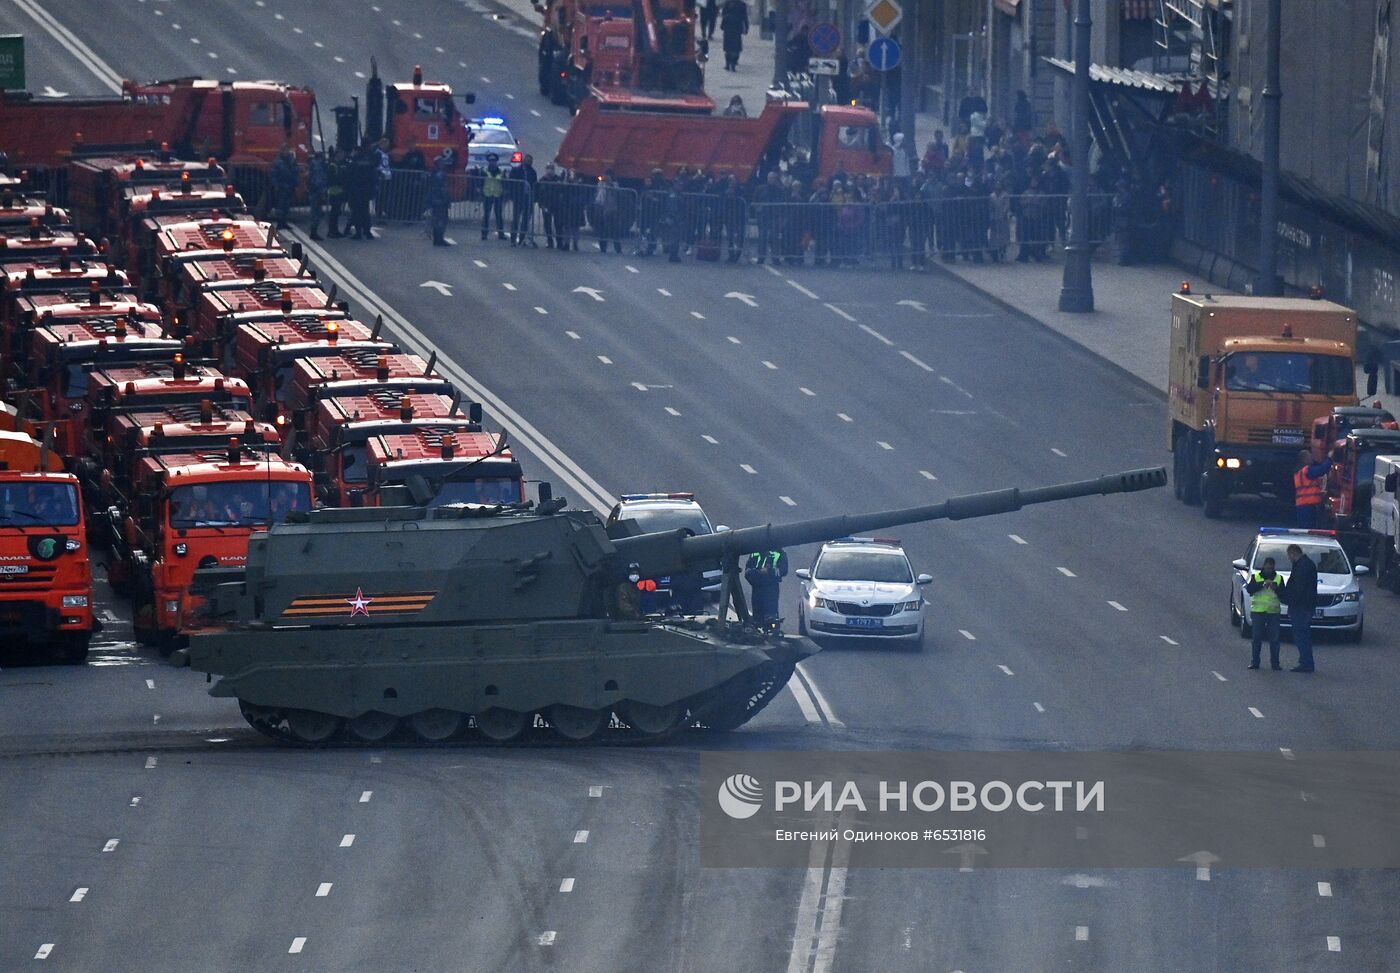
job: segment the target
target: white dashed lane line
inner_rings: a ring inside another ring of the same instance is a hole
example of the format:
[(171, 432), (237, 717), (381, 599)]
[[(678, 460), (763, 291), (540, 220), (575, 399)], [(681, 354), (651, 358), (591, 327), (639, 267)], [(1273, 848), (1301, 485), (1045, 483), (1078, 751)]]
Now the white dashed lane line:
[(1107, 603), (1116, 610), (1122, 612), (1128, 611), (1128, 609), (1117, 601), (1109, 600)]
[(1180, 644), (1177, 641), (1166, 635), (1162, 635), (1158, 637), (1168, 644), (1175, 646)]
[(368, 803), (371, 799), (373, 791), (369, 790), (366, 790), (361, 793), (358, 803)]
[(1033, 702), (1033, 706), (1038, 713), (1043, 713), (1046, 711), (1044, 706), (1039, 702)]
[(332, 883), (325, 882), (320, 883), (315, 894), (316, 897), (327, 897), (332, 889)]
[(929, 471), (925, 470), (920, 470), (919, 472), (921, 476), (928, 480), (933, 481), (937, 480), (937, 478), (934, 474)]
[(1219, 681), (1223, 682), (1227, 682), (1228, 680), (1224, 675), (1217, 671), (1213, 670), (1211, 672), (1214, 677)]
[(692, 317), (700, 320), (704, 320), (705, 316), (700, 312), (692, 310), (690, 313)]
[(573, 891), (575, 882), (575, 878), (570, 877), (562, 879), (559, 889), (559, 892), (564, 893), (569, 893)]
[(669, 406), (665, 406), (665, 411), (670, 415), (677, 417), (681, 416), (681, 413), (673, 407)]
[(805, 387), (799, 387), (799, 391), (803, 394), (812, 397), (816, 396), (815, 392), (809, 388)]
[(1291, 748), (1283, 747), (1279, 748), (1281, 754), (1285, 760), (1292, 760), (1296, 759), (1293, 751)]
[(781, 502), (788, 506), (796, 506), (796, 502), (792, 498), (788, 496), (783, 495), (779, 497)]
[(289, 954), (298, 954), (302, 952), (306, 943), (306, 937), (297, 937), (293, 939), (288, 951)]
[(709, 443), (713, 445), (718, 445), (718, 440), (711, 436), (707, 434), (702, 434), (702, 439)]
[(42, 960), (47, 959), (55, 947), (55, 943), (44, 943), (38, 949), (34, 957), (35, 960)]
[(105, 843), (102, 849), (102, 853), (109, 853), (114, 851), (118, 846), (120, 842), (120, 839), (112, 838)]
[(1066, 577), (1071, 578), (1077, 577), (1075, 573), (1066, 567), (1060, 566), (1056, 570)]
[(594, 799), (603, 797), (603, 785), (590, 785), (589, 790), (589, 797)]
[(602, 364), (607, 365), (612, 365), (613, 363), (611, 359), (607, 356), (602, 355), (598, 355), (597, 358)]
[(541, 933), (537, 938), (537, 944), (541, 946), (551, 946), (555, 944), (557, 934), (556, 931), (551, 930)]
[(771, 361), (767, 360), (763, 360), (762, 363), (767, 369), (772, 370), (777, 370), (778, 366)]
[(479, 259), (473, 259), (473, 263), (476, 267), (484, 269), (488, 266), (487, 263)]
[(933, 368), (906, 350), (900, 350), (900, 355), (923, 370), (931, 373), (935, 371)]
[(894, 447), (889, 443), (885, 441), (877, 441), (877, 445), (883, 450), (892, 451)]
[(877, 331), (864, 324), (859, 324), (858, 327), (863, 331), (875, 338), (887, 346), (893, 346), (894, 342), (889, 339)]
[(345, 834), (342, 838), (339, 844), (339, 848), (344, 848), (351, 847), (355, 840), (355, 834)]
[(1330, 882), (1320, 881), (1317, 884), (1317, 893), (1319, 897), (1332, 897), (1332, 888)]
[(1063, 458), (1067, 458), (1067, 454), (1061, 450), (1057, 448), (1052, 447), (1050, 451), (1056, 455)]
[(745, 472), (752, 475), (756, 475), (756, 471), (751, 465), (747, 464), (740, 464), (740, 468)]
[(516, 291), (517, 287), (512, 283), (506, 282), (502, 283), (503, 288), (509, 291)]
[(541, 117), (541, 113), (535, 109), (530, 109), (530, 114), (535, 117)]
[(658, 293), (665, 297), (671, 297), (672, 295), (670, 291), (664, 288), (657, 288)]
[(794, 280), (788, 279), (787, 283), (799, 292), (811, 299), (818, 300), (818, 295)]
[(837, 415), (842, 421), (847, 422), (853, 422), (853, 419), (847, 414), (843, 412), (838, 412)]
[(149, 678), (145, 680), (147, 688), (151, 690), (155, 690), (155, 684), (154, 679), (149, 679)]
[(727, 336), (726, 340), (733, 344), (738, 345), (742, 344), (741, 339), (735, 336)]
[(577, 830), (574, 835), (572, 843), (577, 843), (579, 844), (586, 843), (589, 837), (589, 830)]
[(631, 273), (637, 274), (641, 272), (634, 266), (630, 265), (624, 265), (626, 270)]
[(581, 336), (576, 332), (570, 330), (565, 332), (566, 335), (573, 340), (581, 340)]
[(1007, 666), (1003, 664), (998, 664), (998, 668), (1007, 676), (1013, 676), (1014, 672)]
[(856, 319), (843, 309), (833, 304), (828, 302), (824, 306), (848, 322), (855, 323)]
[(1247, 708), (1252, 716), (1257, 719), (1264, 719), (1264, 714), (1257, 708), (1252, 706)]
[(964, 638), (970, 641), (975, 641), (976, 639), (975, 635), (968, 630), (960, 629), (959, 632)]
[(70, 897), (69, 902), (74, 903), (82, 902), (90, 889), (86, 887), (79, 887), (74, 891)]
[(1028, 543), (1018, 535), (1014, 534), (1008, 534), (1008, 537), (1015, 543), (1019, 545), (1025, 545)]
[(548, 313), (547, 309), (541, 306), (535, 306), (534, 309), (536, 312), (542, 315), (547, 315)]

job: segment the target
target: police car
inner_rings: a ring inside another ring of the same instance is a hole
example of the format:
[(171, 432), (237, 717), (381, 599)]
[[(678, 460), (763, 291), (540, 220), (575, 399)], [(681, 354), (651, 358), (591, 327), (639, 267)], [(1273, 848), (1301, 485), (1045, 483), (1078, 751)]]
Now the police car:
[[(1326, 530), (1266, 527), (1261, 529), (1250, 545), (1245, 557), (1235, 560), (1231, 577), (1230, 612), (1231, 622), (1239, 627), (1242, 639), (1252, 636), (1251, 598), (1244, 588), (1253, 574), (1261, 569), (1265, 558), (1273, 557), (1276, 570), (1286, 582), (1291, 572), (1291, 563), (1285, 549), (1296, 543), (1318, 566), (1318, 600), (1313, 619), (1313, 630), (1341, 631), (1352, 641), (1361, 641), (1364, 625), (1364, 599), (1357, 578), (1370, 570), (1364, 565), (1352, 565), (1334, 531)], [(1286, 629), (1290, 626), (1285, 604), (1280, 626)]]
[(810, 569), (798, 569), (795, 573), (801, 581), (801, 598), (799, 604), (799, 633), (816, 638), (884, 638), (922, 644), (924, 599), (920, 589), (934, 580), (927, 574), (915, 575), (907, 556), (896, 539), (850, 537), (823, 544)]
[(489, 163), (489, 156), (494, 154), (499, 167), (507, 169), (513, 164), (523, 161), (523, 155), (516, 140), (503, 118), (498, 116), (487, 116), (468, 120), (465, 125), (472, 135), (468, 148), (468, 168), (486, 168)]
[[(616, 536), (618, 522), (626, 520), (634, 521), (640, 533), (654, 533), (684, 528), (697, 536), (728, 530), (724, 525), (714, 526), (691, 492), (623, 494), (612, 509), (605, 524), (611, 536)], [(642, 591), (642, 611), (647, 614), (671, 610), (693, 613), (701, 612), (716, 596), (720, 586), (721, 571), (715, 569), (691, 574), (643, 578), (639, 584)]]

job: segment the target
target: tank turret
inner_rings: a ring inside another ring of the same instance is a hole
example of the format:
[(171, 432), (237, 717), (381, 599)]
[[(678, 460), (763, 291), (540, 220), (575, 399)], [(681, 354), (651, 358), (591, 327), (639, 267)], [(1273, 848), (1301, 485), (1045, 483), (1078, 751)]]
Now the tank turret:
[(211, 694), (237, 698), (252, 726), (277, 737), (307, 743), (325, 742), (344, 732), (366, 742), (382, 739), (406, 726), (425, 741), (449, 740), (471, 724), (487, 739), (513, 739), (535, 725), (538, 713), (559, 736), (583, 740), (614, 724), (642, 737), (664, 736), (686, 724), (729, 730), (752, 718), (786, 683), (798, 661), (818, 650), (808, 639), (761, 631), (720, 618), (638, 618), (625, 595), (633, 578), (717, 565), (724, 567), (726, 596), (737, 574), (738, 558), (754, 550), (828, 540), (858, 532), (935, 520), (983, 517), (1076, 497), (1145, 490), (1166, 484), (1160, 467), (1053, 486), (979, 493), (918, 507), (749, 527), (698, 537), (685, 532), (633, 533), (626, 522), (611, 535), (592, 512), (564, 510), (563, 500), (545, 499), (539, 505), (353, 508), (317, 510), (250, 539), (246, 570), (238, 580), (206, 585), (212, 627), (192, 636), (187, 659), (194, 668), (222, 677)]

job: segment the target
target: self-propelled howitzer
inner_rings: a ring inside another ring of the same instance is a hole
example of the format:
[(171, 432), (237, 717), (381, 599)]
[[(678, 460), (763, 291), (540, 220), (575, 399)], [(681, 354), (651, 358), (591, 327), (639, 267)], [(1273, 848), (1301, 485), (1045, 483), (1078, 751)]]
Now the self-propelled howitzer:
[(211, 694), (236, 698), (252, 726), (280, 739), (319, 744), (343, 734), (366, 742), (385, 739), (405, 725), (422, 740), (454, 739), (471, 724), (488, 740), (513, 740), (542, 721), (565, 739), (586, 739), (611, 726), (644, 738), (662, 737), (685, 725), (731, 730), (749, 720), (786, 684), (797, 662), (818, 650), (811, 641), (716, 619), (636, 617), (631, 579), (719, 564), (726, 569), (726, 586), (736, 577), (738, 558), (752, 551), (829, 540), (852, 533), (934, 520), (981, 517), (1076, 497), (1143, 490), (1166, 484), (1160, 467), (1048, 487), (975, 494), (925, 506), (745, 528), (713, 534), (608, 532), (593, 512), (563, 510), (561, 500), (508, 507), (392, 507), (319, 510), (251, 538), (244, 577), (208, 588), (212, 628), (193, 634), (187, 654), (191, 667), (221, 677)]

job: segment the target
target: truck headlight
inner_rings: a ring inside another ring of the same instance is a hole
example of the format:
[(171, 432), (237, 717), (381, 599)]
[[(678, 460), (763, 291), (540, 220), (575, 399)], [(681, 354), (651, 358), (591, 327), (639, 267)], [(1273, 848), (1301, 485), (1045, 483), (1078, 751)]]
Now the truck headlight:
[(165, 609), (167, 613), (177, 613), (179, 610), (179, 600), (167, 600), (165, 603)]
[(70, 538), (65, 541), (65, 550), (69, 552), (74, 552), (80, 550), (82, 546), (81, 541)]
[(184, 542), (180, 542), (175, 544), (173, 548), (174, 552), (177, 556), (185, 556), (188, 551), (188, 545)]
[(83, 608), (88, 607), (89, 601), (88, 597), (84, 595), (66, 595), (62, 597), (62, 608), (66, 609), (73, 608)]

